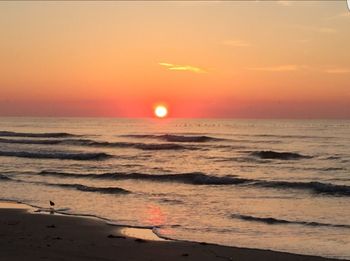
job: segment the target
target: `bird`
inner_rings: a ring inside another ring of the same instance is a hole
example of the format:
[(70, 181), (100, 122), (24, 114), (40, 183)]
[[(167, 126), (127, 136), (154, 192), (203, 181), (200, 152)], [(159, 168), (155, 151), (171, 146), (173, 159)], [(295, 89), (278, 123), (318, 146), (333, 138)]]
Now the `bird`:
[(55, 210), (54, 209), (55, 203), (53, 201), (49, 200), (50, 207), (49, 211), (50, 209), (50, 214), (54, 214)]

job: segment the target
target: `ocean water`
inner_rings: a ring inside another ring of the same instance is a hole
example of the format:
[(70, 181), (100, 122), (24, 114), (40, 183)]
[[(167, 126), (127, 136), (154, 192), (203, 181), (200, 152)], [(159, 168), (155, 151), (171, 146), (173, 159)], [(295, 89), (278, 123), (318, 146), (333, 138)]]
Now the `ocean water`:
[(304, 254), (350, 259), (350, 121), (332, 120), (247, 120), (135, 119), (61, 118), (0, 118), (0, 199), (20, 201), (47, 209), (49, 200), (55, 201), (57, 207), (68, 213), (94, 215), (108, 219), (111, 223), (153, 228), (158, 235), (169, 238), (215, 243), (224, 245), (276, 250)]

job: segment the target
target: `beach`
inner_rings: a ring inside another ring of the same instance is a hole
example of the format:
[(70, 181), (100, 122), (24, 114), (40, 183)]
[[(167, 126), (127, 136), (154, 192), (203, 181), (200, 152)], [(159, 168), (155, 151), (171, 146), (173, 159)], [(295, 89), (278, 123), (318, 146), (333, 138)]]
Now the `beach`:
[(238, 260), (242, 261), (259, 260), (284, 260), (315, 261), (338, 260), (313, 256), (299, 255), (266, 250), (262, 250), (222, 246), (204, 243), (167, 240), (152, 238), (142, 229), (134, 233), (137, 237), (126, 236), (128, 228), (110, 226), (104, 221), (98, 219), (52, 214), (32, 213), (22, 205), (11, 203), (2, 203), (0, 211), (0, 260), (9, 261), (54, 260), (93, 260), (97, 261), (118, 260), (141, 260), (145, 261), (176, 260)]
[(233, 260), (237, 261), (264, 260), (350, 260), (350, 91), (349, 87), (350, 57), (345, 51), (350, 45), (350, 36), (348, 0), (200, 1), (84, 1), (0, 1), (0, 69), (0, 261), (62, 260), (109, 261)]

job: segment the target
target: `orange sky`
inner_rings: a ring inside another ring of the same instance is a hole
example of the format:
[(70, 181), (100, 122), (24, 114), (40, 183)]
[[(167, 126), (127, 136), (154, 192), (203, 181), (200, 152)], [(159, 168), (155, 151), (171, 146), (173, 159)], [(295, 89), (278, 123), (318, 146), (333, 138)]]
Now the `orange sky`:
[(344, 1), (257, 1), (162, 2), (0, 2), (0, 116), (94, 116), (139, 117), (151, 116), (154, 103), (168, 103), (170, 117), (297, 118), (350, 118), (350, 14)]

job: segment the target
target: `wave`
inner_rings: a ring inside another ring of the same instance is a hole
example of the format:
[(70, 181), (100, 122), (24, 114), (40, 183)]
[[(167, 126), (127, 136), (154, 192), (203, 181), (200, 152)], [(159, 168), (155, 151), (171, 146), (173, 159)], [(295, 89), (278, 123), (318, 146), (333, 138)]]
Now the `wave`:
[(41, 139), (37, 140), (19, 139), (10, 139), (0, 138), (0, 143), (18, 144), (41, 144), (45, 145), (45, 144), (49, 145), (53, 145), (62, 143), (62, 140), (39, 140)]
[(191, 136), (175, 135), (171, 135), (168, 134), (164, 135), (160, 135), (159, 138), (165, 140), (169, 142), (200, 142), (217, 141), (222, 139), (220, 139), (208, 136)]
[(12, 180), (10, 178), (4, 175), (1, 175), (0, 173), (0, 180)]
[(0, 143), (21, 144), (26, 144), (49, 145), (57, 145), (61, 144), (64, 145), (87, 146), (94, 147), (127, 148), (134, 148), (142, 150), (176, 150), (195, 149), (195, 147), (190, 147), (172, 143), (166, 143), (156, 144), (124, 142), (110, 142), (96, 141), (88, 139), (75, 139), (45, 140), (40, 140), (18, 139), (8, 139), (0, 138)]
[(322, 136), (304, 135), (286, 135), (280, 134), (282, 135), (274, 134), (255, 134), (251, 135), (247, 134), (249, 135), (240, 135), (243, 136), (262, 137), (263, 139), (264, 137), (269, 138), (288, 138), (305, 139), (333, 139), (337, 137), (331, 136)]
[[(178, 150), (191, 149), (188, 147), (186, 147), (181, 145), (169, 143), (157, 144), (144, 144), (141, 143), (137, 144), (133, 144), (132, 147), (143, 150)], [(194, 148), (192, 147), (191, 147), (192, 150)]]
[(160, 198), (162, 199), (158, 199), (159, 202), (169, 204), (184, 204), (184, 201), (176, 199), (164, 198)]
[(124, 137), (134, 138), (145, 139), (154, 139), (163, 140), (169, 142), (204, 142), (215, 141), (224, 140), (222, 139), (216, 138), (208, 136), (200, 135), (202, 136), (193, 136), (177, 135), (165, 134), (161, 135), (141, 134), (135, 134), (133, 135), (121, 135)]
[(317, 222), (299, 221), (291, 221), (282, 219), (278, 219), (270, 217), (257, 217), (253, 216), (236, 214), (232, 214), (231, 217), (234, 218), (244, 220), (246, 221), (259, 222), (273, 225), (276, 224), (292, 224), (310, 226), (332, 227), (346, 228), (350, 228), (350, 225), (340, 224), (321, 223)]
[(83, 178), (102, 179), (125, 180), (142, 180), (160, 182), (175, 182), (194, 185), (245, 185), (254, 187), (258, 187), (280, 189), (297, 189), (310, 191), (317, 194), (321, 194), (337, 196), (350, 196), (350, 186), (318, 182), (300, 182), (278, 181), (273, 181), (250, 179), (228, 176), (220, 176), (222, 177), (208, 175), (200, 172), (173, 174), (156, 174), (134, 173), (120, 173), (84, 174), (60, 172), (48, 171), (43, 171), (38, 174), (40, 175), (44, 175), (66, 177)]
[(144, 150), (179, 150), (190, 149), (190, 147), (186, 147), (181, 145), (171, 143), (153, 144), (144, 143), (122, 142), (109, 142), (97, 141), (86, 139), (65, 139), (67, 140), (62, 140), (61, 144), (76, 145), (83, 146), (102, 147), (106, 147), (127, 148), (134, 148)]
[(329, 167), (327, 168), (322, 168), (318, 170), (323, 171), (327, 172), (330, 171), (334, 171), (345, 170), (345, 168), (339, 167)]
[(56, 138), (73, 137), (78, 136), (78, 135), (67, 133), (61, 132), (63, 133), (24, 133), (18, 132), (4, 131), (0, 131), (0, 136), (5, 137), (24, 137), (43, 138)]
[(42, 152), (36, 152), (16, 151), (0, 151), (0, 156), (11, 157), (33, 158), (34, 159), (51, 159), (72, 160), (103, 160), (112, 157), (111, 155), (104, 153), (73, 153), (51, 152), (46, 153)]
[[(132, 192), (130, 191), (122, 188), (116, 187), (92, 187), (80, 184), (76, 184), (58, 183), (51, 183), (36, 181), (28, 181), (20, 179), (12, 179), (5, 176), (4, 176), (6, 180), (10, 180), (15, 182), (26, 183), (41, 185), (55, 187), (70, 188), (86, 192), (96, 192), (106, 194), (127, 194)], [(1, 180), (1, 175), (0, 178)]]
[(289, 152), (285, 152), (267, 151), (254, 151), (256, 152), (251, 152), (250, 155), (256, 157), (263, 159), (272, 159), (289, 160), (293, 160), (307, 158), (311, 158), (311, 156), (308, 156), (296, 153)]
[(313, 181), (314, 182), (298, 182), (278, 181), (259, 181), (255, 183), (256, 185), (262, 187), (266, 187), (282, 189), (298, 189), (309, 190), (315, 193), (320, 194), (324, 194), (340, 196), (350, 196), (350, 186), (344, 185), (338, 185), (330, 183), (325, 183)]
[(51, 186), (68, 188), (72, 188), (80, 191), (89, 192), (96, 192), (106, 194), (126, 194), (131, 193), (130, 191), (117, 187), (92, 187), (80, 184), (65, 184), (47, 183), (39, 183), (41, 184)]
[(337, 160), (342, 158), (339, 156), (330, 156), (325, 159), (332, 160)]
[(190, 173), (170, 174), (155, 174), (133, 173), (113, 173), (91, 174), (87, 174), (69, 173), (61, 172), (43, 171), (38, 174), (43, 175), (66, 177), (83, 178), (104, 179), (123, 180), (127, 180), (131, 179), (136, 180), (143, 180), (165, 182), (176, 182), (195, 185), (230, 185), (246, 183), (248, 179), (228, 177), (219, 177), (207, 175), (203, 173), (197, 172)]

